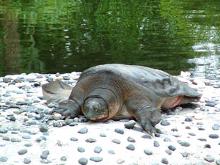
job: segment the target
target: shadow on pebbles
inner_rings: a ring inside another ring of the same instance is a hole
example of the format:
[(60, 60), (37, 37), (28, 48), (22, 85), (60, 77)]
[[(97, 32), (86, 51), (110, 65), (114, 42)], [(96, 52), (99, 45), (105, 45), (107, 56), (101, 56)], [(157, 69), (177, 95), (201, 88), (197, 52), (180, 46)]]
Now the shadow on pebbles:
[(183, 164), (201, 164), (199, 165), (213, 164), (220, 165), (220, 89), (211, 83), (207, 83), (208, 80), (194, 78), (193, 81), (198, 83), (194, 86), (202, 92), (203, 96), (195, 108), (187, 107), (179, 107), (169, 112), (163, 114), (161, 122), (156, 126), (162, 133), (153, 137), (144, 132), (136, 122), (132, 120), (110, 121), (103, 123), (90, 123), (86, 118), (82, 116), (72, 119), (63, 119), (62, 115), (56, 114), (51, 115), (50, 111), (58, 105), (52, 104), (47, 106), (45, 102), (42, 98), (41, 89), (41, 84), (45, 83), (54, 79), (62, 79), (69, 84), (74, 85), (79, 74), (74, 72), (69, 74), (53, 74), (49, 75), (35, 74), (25, 74), (0, 77), (0, 109), (0, 165), (41, 164), (67, 165), (78, 164), (84, 165), (89, 164), (112, 164), (136, 165)]

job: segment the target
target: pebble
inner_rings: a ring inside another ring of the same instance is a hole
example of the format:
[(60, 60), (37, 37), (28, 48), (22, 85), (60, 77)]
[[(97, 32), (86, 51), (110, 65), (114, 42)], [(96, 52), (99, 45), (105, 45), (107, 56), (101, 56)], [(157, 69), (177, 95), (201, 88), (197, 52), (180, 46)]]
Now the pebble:
[(7, 162), (8, 160), (8, 158), (4, 156), (0, 156), (0, 162)]
[(125, 129), (126, 128), (129, 129), (133, 129), (136, 123), (135, 121), (130, 121), (124, 124)]
[(27, 143), (23, 145), (26, 147), (31, 147), (33, 145), (31, 143)]
[(45, 124), (41, 125), (39, 127), (40, 132), (48, 132), (48, 126)]
[(0, 132), (1, 134), (5, 134), (9, 131), (5, 128), (0, 128)]
[(95, 141), (97, 140), (93, 138), (90, 138), (86, 139), (86, 142), (91, 143), (97, 142)]
[(31, 162), (31, 160), (27, 158), (24, 158), (23, 162), (25, 163), (23, 164), (30, 164)]
[(117, 164), (122, 164), (126, 161), (122, 159), (118, 159), (117, 162)]
[(124, 134), (124, 130), (122, 129), (117, 128), (116, 127), (115, 132), (120, 134)]
[(18, 151), (19, 156), (20, 155), (23, 155), (27, 153), (27, 149), (22, 149)]
[(163, 126), (167, 126), (171, 124), (166, 120), (161, 120), (160, 124)]
[(67, 159), (67, 157), (65, 156), (63, 156), (59, 159), (62, 161), (66, 161)]
[(118, 139), (113, 139), (112, 142), (118, 144), (120, 144), (122, 142)]
[(132, 150), (131, 151), (135, 150), (135, 146), (132, 144), (130, 144), (126, 147), (128, 150)]
[(184, 152), (180, 154), (182, 155), (182, 156), (186, 158), (187, 157), (190, 155), (188, 152)]
[(196, 136), (196, 134), (191, 132), (187, 134), (191, 135), (189, 136)]
[(144, 152), (146, 155), (152, 155), (153, 153), (153, 152), (147, 149), (145, 149)]
[(177, 141), (181, 146), (188, 147), (190, 146), (190, 143), (185, 141), (180, 140)]
[(220, 129), (220, 125), (218, 124), (214, 124), (212, 127), (213, 130), (219, 130)]
[(96, 153), (100, 153), (102, 150), (102, 148), (98, 146), (97, 145), (94, 149), (95, 154)]
[(63, 120), (56, 120), (58, 121), (53, 121), (53, 127), (62, 127), (66, 125), (65, 121)]
[(86, 158), (80, 158), (78, 161), (80, 165), (87, 165), (88, 161), (88, 159)]
[(206, 155), (204, 158), (204, 160), (208, 161), (210, 163), (215, 161), (215, 159), (210, 155)]
[(136, 142), (134, 138), (130, 137), (128, 137), (127, 140), (129, 142), (135, 143)]
[(192, 117), (186, 117), (185, 120), (187, 122), (192, 122)]
[(96, 162), (100, 162), (104, 159), (101, 157), (90, 157), (90, 160)]
[(49, 150), (44, 150), (41, 155), (40, 154), (41, 159), (47, 159), (47, 158), (49, 154)]
[(205, 143), (204, 148), (211, 148), (211, 145), (210, 144), (206, 144)]
[(159, 147), (160, 145), (158, 141), (154, 141), (153, 143), (154, 147)]
[(115, 151), (113, 150), (109, 150), (108, 153), (113, 155), (114, 153), (115, 155)]
[(86, 151), (85, 150), (83, 147), (79, 147), (78, 146), (77, 151), (81, 153)]
[(168, 164), (169, 163), (167, 159), (166, 158), (162, 158), (161, 163), (166, 164)]
[(174, 151), (176, 150), (176, 147), (172, 145), (170, 145), (168, 146), (169, 150)]
[(171, 139), (167, 137), (165, 137), (163, 141), (166, 142), (171, 142)]
[(220, 165), (220, 159), (218, 160), (216, 160), (216, 165)]
[(209, 138), (215, 139), (219, 138), (219, 135), (217, 134), (211, 134), (210, 133)]
[(106, 137), (106, 134), (102, 132), (101, 134), (100, 132), (100, 137)]
[(142, 138), (147, 139), (152, 139), (152, 136), (148, 135), (150, 134), (146, 134), (142, 136)]
[(165, 150), (165, 151), (168, 155), (172, 155), (172, 151), (170, 150)]
[(82, 128), (77, 132), (81, 134), (86, 134), (88, 131), (89, 130), (85, 127), (83, 128)]
[(11, 142), (21, 142), (21, 139), (17, 138), (11, 138)]
[(78, 139), (74, 137), (71, 137), (70, 140), (73, 141), (78, 141)]

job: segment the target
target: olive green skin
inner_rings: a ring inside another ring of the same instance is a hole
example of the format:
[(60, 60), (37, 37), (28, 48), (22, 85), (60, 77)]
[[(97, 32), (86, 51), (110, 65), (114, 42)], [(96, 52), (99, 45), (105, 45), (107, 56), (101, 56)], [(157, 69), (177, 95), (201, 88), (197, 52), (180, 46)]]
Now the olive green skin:
[(201, 96), (196, 90), (167, 73), (159, 70), (146, 67), (133, 65), (115, 64), (105, 64), (92, 67), (84, 71), (73, 88), (68, 100), (61, 103), (65, 108), (61, 113), (66, 116), (70, 116), (74, 117), (80, 114), (84, 115), (89, 119), (95, 121), (99, 121), (111, 119), (130, 118), (135, 118), (145, 130), (151, 133), (155, 132), (155, 125), (161, 121), (161, 108), (171, 108), (181, 104), (198, 101)]

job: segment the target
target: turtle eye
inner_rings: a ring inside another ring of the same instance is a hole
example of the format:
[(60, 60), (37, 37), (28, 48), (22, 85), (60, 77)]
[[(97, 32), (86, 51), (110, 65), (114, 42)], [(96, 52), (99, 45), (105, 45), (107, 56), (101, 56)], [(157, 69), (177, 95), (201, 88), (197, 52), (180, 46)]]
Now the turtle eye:
[(107, 105), (104, 99), (100, 98), (96, 98), (90, 97), (86, 99), (83, 105), (83, 110), (82, 110), (84, 114), (88, 119), (93, 120), (100, 120), (104, 119), (108, 117), (108, 110)]

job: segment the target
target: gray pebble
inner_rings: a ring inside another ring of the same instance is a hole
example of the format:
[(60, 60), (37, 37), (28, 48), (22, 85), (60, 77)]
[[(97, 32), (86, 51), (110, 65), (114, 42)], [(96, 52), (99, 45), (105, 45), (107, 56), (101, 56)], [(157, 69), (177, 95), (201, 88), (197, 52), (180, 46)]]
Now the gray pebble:
[(167, 137), (165, 137), (163, 141), (166, 142), (171, 142), (171, 139)]
[(0, 162), (7, 162), (8, 160), (8, 158), (4, 156), (0, 156)]
[(122, 164), (126, 161), (122, 159), (118, 159), (117, 162), (117, 164)]
[(209, 138), (215, 139), (219, 138), (219, 135), (215, 134), (211, 134), (210, 133)]
[(70, 140), (73, 141), (78, 141), (78, 139), (74, 137), (71, 137)]
[(171, 124), (166, 120), (161, 120), (160, 124), (163, 126), (167, 126)]
[(23, 164), (30, 164), (31, 162), (31, 160), (27, 158), (24, 158), (23, 162), (25, 163)]
[(22, 138), (25, 139), (31, 139), (31, 136), (29, 135), (22, 135)]
[(88, 159), (84, 158), (80, 158), (78, 161), (80, 165), (87, 165), (88, 161)]
[(12, 78), (4, 77), (3, 78), (3, 82), (6, 83), (10, 83), (13, 79)]
[(137, 122), (132, 121), (130, 121), (124, 124), (125, 129), (126, 128), (129, 129), (133, 129), (136, 123)]
[(220, 125), (218, 124), (214, 124), (212, 127), (213, 130), (219, 130), (220, 129)]
[(65, 156), (63, 156), (59, 159), (62, 161), (66, 161), (67, 159), (67, 157)]
[(124, 134), (124, 130), (122, 129), (117, 128), (116, 127), (115, 132), (120, 134)]
[(186, 126), (185, 129), (191, 129), (191, 127), (190, 126)]
[(188, 147), (190, 146), (190, 143), (185, 141), (180, 140), (177, 141), (181, 146)]
[(86, 151), (85, 150), (83, 147), (79, 147), (78, 146), (77, 151), (81, 153)]
[(169, 150), (174, 151), (176, 150), (176, 147), (172, 145), (170, 145), (168, 146)]
[(131, 151), (135, 150), (135, 146), (132, 144), (130, 144), (126, 147), (128, 150), (132, 150)]
[(182, 155), (182, 156), (186, 158), (187, 157), (190, 155), (188, 152), (184, 152), (180, 154)]
[(159, 147), (160, 145), (158, 141), (154, 141), (153, 145), (154, 143), (154, 147)]
[(82, 128), (77, 132), (81, 134), (86, 134), (88, 131), (89, 130), (85, 127), (83, 128)]
[(47, 159), (47, 158), (49, 154), (49, 150), (44, 150), (46, 151), (43, 151), (40, 157), (42, 158), (40, 159)]
[(206, 144), (205, 143), (204, 148), (211, 148), (211, 145), (210, 144)]
[(102, 150), (102, 148), (98, 146), (97, 145), (94, 149), (95, 154), (96, 153), (100, 153)]
[(113, 150), (109, 150), (108, 153), (114, 155), (115, 153), (115, 151)]
[(31, 143), (27, 143), (23, 145), (26, 147), (31, 147), (33, 145)]
[(12, 121), (16, 121), (16, 119), (14, 115), (7, 115), (6, 119)]
[(102, 132), (101, 134), (100, 132), (100, 137), (106, 137), (106, 134)]
[(205, 106), (214, 107), (218, 104), (214, 101), (206, 101), (206, 102)]
[(168, 164), (168, 160), (166, 158), (162, 158), (161, 163), (166, 164)]
[(5, 128), (0, 128), (0, 132), (1, 134), (5, 134), (9, 131)]
[(210, 155), (206, 155), (204, 159), (205, 160), (209, 162), (210, 163), (215, 161), (215, 159)]
[(17, 138), (11, 138), (11, 142), (21, 142), (21, 139)]
[(86, 142), (91, 143), (97, 142), (95, 141), (97, 140), (93, 138), (90, 138), (86, 139)]
[(118, 144), (120, 144), (122, 142), (118, 139), (113, 139), (112, 142)]
[(22, 149), (18, 151), (19, 156), (20, 155), (23, 155), (27, 153), (27, 149)]
[(153, 154), (152, 151), (151, 151), (147, 149), (145, 149), (144, 152), (146, 155), (152, 155)]
[(56, 120), (58, 121), (53, 121), (53, 127), (62, 127), (66, 125), (65, 121), (63, 120)]
[(199, 125), (198, 130), (203, 131), (206, 129), (201, 126), (200, 127)]
[(185, 120), (187, 122), (192, 122), (192, 117), (186, 117)]
[(10, 141), (10, 138), (8, 136), (4, 136), (3, 135), (2, 140), (9, 141)]
[(39, 127), (40, 132), (48, 132), (48, 126), (45, 124), (41, 125)]
[(100, 162), (104, 159), (101, 157), (90, 157), (90, 160), (96, 162)]
[(152, 136), (148, 135), (150, 134), (146, 134), (142, 136), (142, 138), (147, 139), (152, 139)]
[(189, 136), (196, 136), (196, 134), (191, 132), (187, 134), (191, 135)]
[(172, 151), (170, 150), (165, 150), (165, 152), (169, 155), (173, 154), (172, 153)]
[(127, 140), (129, 142), (135, 143), (136, 142), (134, 138), (130, 137), (128, 137)]
[(204, 139), (206, 138), (198, 138), (199, 141), (203, 141), (203, 142), (208, 140)]
[(218, 160), (216, 160), (216, 165), (220, 165), (220, 159)]

